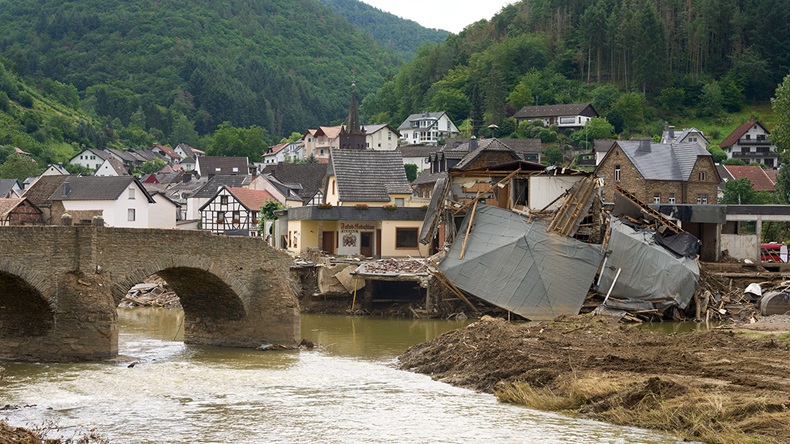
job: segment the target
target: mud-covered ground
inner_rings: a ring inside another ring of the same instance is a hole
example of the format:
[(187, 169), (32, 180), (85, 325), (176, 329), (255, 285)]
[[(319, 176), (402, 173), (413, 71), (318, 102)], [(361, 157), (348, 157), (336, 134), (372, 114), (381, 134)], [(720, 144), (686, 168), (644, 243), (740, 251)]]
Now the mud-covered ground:
[(790, 325), (785, 317), (776, 322), (760, 322), (760, 328), (775, 330), (773, 335), (720, 329), (680, 334), (654, 333), (623, 324), (611, 324), (587, 314), (550, 322), (516, 324), (489, 317), (411, 348), (400, 357), (400, 368), (427, 374), (452, 384), (495, 393), (503, 400), (521, 403), (536, 408), (565, 411), (610, 422), (673, 431), (682, 437), (710, 442), (742, 442), (748, 438), (759, 442), (790, 442), (790, 335), (780, 333)]

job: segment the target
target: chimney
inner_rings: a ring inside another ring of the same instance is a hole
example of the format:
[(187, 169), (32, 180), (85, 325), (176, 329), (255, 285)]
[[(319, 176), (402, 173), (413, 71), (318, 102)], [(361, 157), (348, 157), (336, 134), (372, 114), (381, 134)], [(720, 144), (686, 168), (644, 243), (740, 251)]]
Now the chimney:
[(182, 182), (185, 183), (190, 182), (192, 178), (192, 173), (190, 172), (185, 172), (183, 176), (183, 178)]
[(643, 139), (639, 140), (639, 146), (636, 152), (640, 152), (647, 153), (651, 152), (651, 146), (652, 142), (651, 139)]
[(675, 127), (671, 125), (668, 128), (669, 142), (675, 141), (674, 140), (675, 137), (674, 134)]
[(471, 152), (477, 149), (478, 147), (478, 141), (476, 137), (472, 136), (472, 137), (469, 142), (469, 152)]

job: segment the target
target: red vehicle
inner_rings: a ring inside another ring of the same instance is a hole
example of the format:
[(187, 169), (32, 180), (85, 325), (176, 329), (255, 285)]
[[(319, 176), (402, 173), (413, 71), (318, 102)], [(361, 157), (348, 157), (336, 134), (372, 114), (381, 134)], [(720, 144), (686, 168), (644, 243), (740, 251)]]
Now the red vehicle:
[(761, 244), (760, 253), (761, 253), (760, 260), (763, 262), (784, 263), (788, 263), (788, 246), (784, 243), (770, 242), (772, 243), (765, 243)]

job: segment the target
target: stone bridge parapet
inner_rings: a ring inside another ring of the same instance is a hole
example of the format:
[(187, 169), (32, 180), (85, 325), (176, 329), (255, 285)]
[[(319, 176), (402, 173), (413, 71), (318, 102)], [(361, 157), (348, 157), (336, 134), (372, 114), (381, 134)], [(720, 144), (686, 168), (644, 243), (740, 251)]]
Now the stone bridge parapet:
[(222, 236), (200, 231), (117, 228), (89, 226), (33, 226), (29, 227), (0, 227), (0, 359), (62, 361), (112, 358), (118, 354), (117, 306), (129, 288), (155, 273), (163, 277), (179, 296), (185, 313), (185, 343), (241, 347), (255, 347), (263, 343), (295, 344), (299, 336), (299, 314), (298, 303), (289, 283), (289, 256), (272, 248), (260, 238)]

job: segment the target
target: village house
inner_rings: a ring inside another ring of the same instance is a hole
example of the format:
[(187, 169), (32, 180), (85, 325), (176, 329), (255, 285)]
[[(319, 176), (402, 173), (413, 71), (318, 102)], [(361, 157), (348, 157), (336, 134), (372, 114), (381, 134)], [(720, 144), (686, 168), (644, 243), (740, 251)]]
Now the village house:
[(723, 197), (723, 192), (727, 182), (732, 180), (745, 179), (749, 181), (755, 191), (775, 192), (775, 183), (763, 168), (755, 165), (743, 166), (717, 164), (716, 167), (722, 180), (719, 186), (719, 199)]
[(397, 148), (398, 151), (400, 151), (404, 164), (413, 164), (417, 166), (417, 173), (418, 175), (424, 171), (429, 170), (431, 165), (429, 159), (432, 154), (437, 148), (429, 145), (405, 145)]
[(403, 144), (419, 145), (418, 144), (437, 146), (440, 140), (457, 136), (460, 133), (457, 127), (445, 112), (426, 112), (411, 115), (397, 128), (401, 136), (401, 140)]
[(195, 171), (197, 165), (197, 161), (195, 157), (186, 157), (179, 162), (179, 164), (183, 169), (183, 170), (188, 172)]
[(717, 200), (717, 188), (721, 180), (714, 164), (711, 154), (697, 143), (668, 144), (654, 143), (647, 139), (637, 141), (616, 141), (606, 154), (595, 171), (596, 176), (604, 180), (604, 202), (612, 202), (614, 192), (617, 187), (621, 187), (647, 204), (715, 204)]
[(424, 256), (428, 247), (417, 243), (417, 236), (426, 212), (420, 207), (412, 207), (412, 192), (406, 179), (402, 159), (398, 151), (348, 150), (332, 150), (324, 187), (326, 191), (325, 204), (287, 209), (279, 221), (278, 231), (282, 236), (278, 244), (297, 254), (310, 250), (319, 250), (331, 255), (362, 255), (368, 257), (395, 257)]
[(393, 150), (397, 148), (399, 143), (399, 136), (398, 131), (393, 128), (388, 124), (373, 124), (371, 125), (365, 125), (364, 128), (366, 135), (366, 148), (376, 150)]
[(664, 144), (681, 143), (697, 143), (703, 148), (707, 148), (710, 143), (701, 131), (695, 128), (686, 128), (679, 132), (675, 131), (675, 127), (670, 125), (663, 132), (660, 142)]
[(177, 204), (163, 197), (158, 200), (154, 199), (137, 179), (132, 176), (106, 177), (88, 176), (66, 176), (66, 178), (47, 200), (51, 201), (51, 219), (54, 224), (63, 224), (63, 214), (68, 213), (71, 217), (71, 222), (75, 224), (91, 223), (94, 216), (101, 216), (107, 226), (141, 228), (176, 228)]
[(155, 144), (151, 149), (151, 151), (165, 158), (168, 163), (173, 162), (177, 162), (181, 160), (183, 156), (176, 152), (173, 148), (166, 145)]
[(127, 167), (123, 162), (112, 156), (108, 156), (100, 166), (94, 173), (95, 176), (126, 176), (130, 175), (129, 169)]
[(302, 139), (304, 143), (306, 157), (313, 156), (320, 162), (326, 163), (328, 161), (330, 150), (334, 148), (340, 148), (340, 134), (342, 127), (341, 125), (328, 127), (323, 125), (316, 130), (311, 129), (307, 131)]
[(296, 160), (303, 159), (305, 156), (304, 152), (305, 150), (304, 143), (300, 140), (296, 142), (286, 142), (269, 147), (267, 151), (263, 156), (263, 162), (264, 166), (284, 162), (292, 162)]
[(172, 150), (182, 159), (190, 158), (195, 158), (206, 155), (204, 151), (194, 148), (184, 143), (180, 143)]
[(324, 202), (324, 194), (322, 188), (322, 183), (327, 171), (327, 164), (318, 163), (310, 164), (301, 164), (280, 163), (267, 166), (250, 184), (250, 189), (264, 190), (271, 194), (277, 201), (288, 207), (299, 207), (307, 205), (316, 205)]
[(758, 121), (751, 119), (751, 120), (739, 126), (723, 140), (720, 144), (721, 149), (726, 153), (729, 159), (739, 159), (747, 163), (759, 163), (764, 165), (769, 168), (779, 168), (779, 156), (777, 152), (776, 146), (770, 138), (770, 132)]
[(599, 116), (591, 104), (587, 103), (579, 104), (561, 104), (534, 106), (526, 106), (514, 114), (513, 117), (516, 121), (517, 125), (523, 122), (539, 120), (543, 121), (545, 126), (554, 125), (561, 129), (579, 129), (585, 126), (588, 121), (593, 118)]
[(51, 217), (51, 202), (49, 198), (61, 185), (65, 181), (70, 177), (77, 177), (66, 175), (51, 175), (39, 177), (25, 192), (23, 196), (30, 202), (42, 211), (43, 222), (48, 225), (55, 224)]
[(605, 156), (612, 147), (617, 141), (613, 139), (597, 139), (593, 141), (593, 150), (595, 157), (595, 166), (599, 165)]
[(199, 209), (201, 216), (201, 228), (219, 234), (248, 235), (254, 236), (258, 234), (258, 225), (261, 208), (266, 202), (275, 200), (273, 196), (266, 191), (223, 186), (218, 193)]
[(86, 148), (69, 160), (69, 163), (73, 165), (78, 165), (94, 171), (98, 169), (102, 164), (110, 155), (110, 154), (100, 150), (91, 148)]
[(53, 164), (48, 166), (48, 167), (39, 177), (43, 176), (62, 175), (69, 175), (70, 173), (60, 164)]
[(0, 198), (0, 226), (11, 226), (41, 224), (44, 224), (43, 214), (41, 210), (25, 198)]
[(22, 196), (22, 187), (17, 179), (0, 179), (0, 198), (16, 198)]
[(200, 177), (206, 177), (210, 178), (219, 175), (240, 175), (244, 176), (249, 175), (250, 165), (247, 157), (204, 156), (197, 157), (196, 171)]
[(186, 201), (186, 215), (185, 220), (201, 220), (201, 215), (199, 209), (205, 205), (209, 200), (213, 199), (222, 187), (248, 188), (252, 180), (252, 176), (248, 175), (215, 175), (208, 177), (201, 177), (199, 182), (203, 185), (196, 189), (189, 187), (190, 191), (184, 197)]

